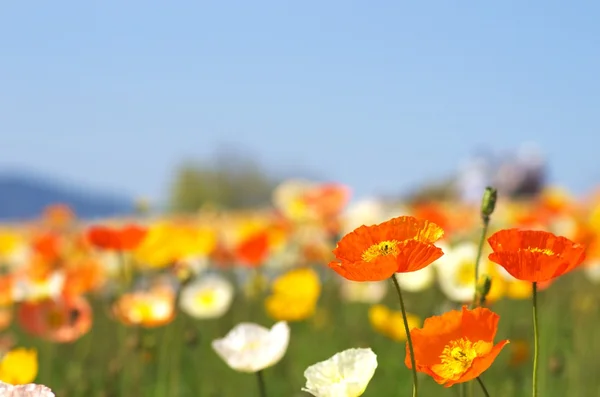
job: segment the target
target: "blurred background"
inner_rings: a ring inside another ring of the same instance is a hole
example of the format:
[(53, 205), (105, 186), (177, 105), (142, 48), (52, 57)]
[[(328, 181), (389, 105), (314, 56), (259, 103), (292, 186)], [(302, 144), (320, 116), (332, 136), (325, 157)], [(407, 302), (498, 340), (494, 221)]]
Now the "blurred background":
[[(281, 319), (291, 322), (291, 341), (283, 361), (265, 371), (269, 396), (305, 396), (303, 370), (349, 347), (373, 347), (380, 365), (364, 396), (400, 395), (411, 388), (410, 372), (403, 365), (405, 340), (396, 298), (386, 282), (362, 284), (345, 281), (326, 266), (340, 237), (356, 227), (408, 214), (434, 221), (445, 229), (443, 261), (405, 282), (407, 306), (415, 322), (459, 307), (472, 298), (476, 245), (481, 235), (480, 200), (486, 185), (496, 186), (500, 197), (489, 232), (511, 227), (542, 228), (591, 246), (583, 271), (565, 276), (540, 290), (542, 337), (540, 391), (543, 396), (599, 397), (600, 381), (597, 376), (600, 263), (599, 127), (600, 3), (544, 1), (451, 2), (437, 1), (184, 1), (82, 1), (0, 2), (0, 380), (43, 383), (60, 396), (257, 396), (255, 378), (231, 370), (210, 345), (240, 322), (252, 321), (268, 327)], [(486, 245), (482, 263), (495, 286), (487, 304), (502, 317), (497, 339), (510, 338), (511, 343), (484, 377), (493, 396), (531, 396), (531, 285), (515, 279), (488, 261)], [(445, 389), (423, 376), (423, 394), (460, 395), (457, 387)], [(38, 356), (10, 365), (5, 362), (14, 348), (33, 348)], [(120, 232), (92, 226), (131, 226), (127, 250), (118, 244)], [(199, 294), (207, 291), (217, 307), (206, 309)], [(7, 368), (29, 368), (26, 377), (19, 371), (14, 379)], [(197, 282), (202, 285), (185, 296), (182, 291)], [(295, 291), (299, 296), (283, 296), (275, 290)]]
[[(161, 209), (187, 209), (198, 200), (221, 200), (229, 206), (256, 205), (275, 182), (290, 177), (335, 181), (350, 186), (354, 197), (410, 195), (424, 186), (454, 184), (466, 192), (498, 177), (509, 187), (534, 175), (582, 194), (599, 179), (596, 150), (600, 83), (596, 77), (600, 61), (597, 50), (599, 5), (540, 1), (455, 4), (443, 2), (229, 2), (130, 2), (5, 2), (0, 9), (0, 42), (3, 60), (0, 65), (0, 219), (32, 217), (46, 204), (57, 201), (71, 203), (82, 217), (105, 216), (125, 211), (135, 199), (145, 198)], [(222, 190), (198, 189), (217, 175)]]

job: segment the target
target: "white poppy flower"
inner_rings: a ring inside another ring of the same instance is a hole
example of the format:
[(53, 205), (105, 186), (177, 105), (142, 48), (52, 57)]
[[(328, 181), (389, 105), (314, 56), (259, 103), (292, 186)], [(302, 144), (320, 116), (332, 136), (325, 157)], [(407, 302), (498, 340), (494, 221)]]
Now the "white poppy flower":
[(433, 267), (429, 266), (426, 267), (414, 272), (398, 273), (395, 275), (402, 290), (410, 292), (417, 292), (422, 291), (430, 287), (433, 283), (435, 279), (435, 272)]
[(54, 299), (58, 297), (62, 292), (65, 280), (65, 274), (59, 271), (55, 271), (48, 277), (42, 280), (34, 280), (24, 275), (20, 277), (18, 277), (13, 287), (12, 294), (13, 300), (17, 302), (24, 301), (29, 301), (42, 300), (47, 298)]
[(342, 284), (340, 290), (341, 297), (344, 301), (351, 302), (355, 302), (373, 304), (378, 303), (383, 299), (387, 292), (388, 288), (388, 284), (387, 280), (383, 281), (361, 282), (353, 281), (340, 278)]
[(385, 217), (387, 215), (384, 206), (382, 202), (376, 199), (365, 199), (350, 204), (343, 215), (343, 232), (346, 233), (350, 232), (363, 225), (367, 225), (368, 226), (380, 223), (386, 220)]
[(212, 347), (221, 358), (233, 369), (242, 372), (253, 373), (272, 366), (279, 362), (285, 354), (289, 343), (290, 331), (288, 324), (285, 322), (277, 322), (270, 330), (257, 324), (251, 323), (241, 323), (235, 326), (224, 338), (212, 341)]
[(381, 223), (398, 216), (407, 215), (409, 211), (402, 206), (391, 207), (380, 200), (375, 198), (368, 198), (356, 202), (350, 203), (342, 217), (343, 223), (343, 233), (345, 234), (350, 232), (363, 225), (369, 226)]
[(363, 394), (368, 384), (373, 376), (378, 364), (376, 354), (369, 348), (352, 348), (336, 354), (327, 360), (320, 362), (309, 367), (305, 370), (304, 375), (306, 379), (306, 385), (302, 390), (307, 392), (317, 397), (357, 397)]
[(31, 384), (22, 385), (14, 386), (0, 381), (0, 396), (3, 397), (55, 397), (55, 394), (47, 387), (43, 385)]
[[(438, 282), (442, 291), (450, 300), (458, 302), (466, 302), (472, 299), (475, 291), (474, 281), (475, 275), (475, 264), (478, 248), (477, 244), (470, 242), (463, 242), (445, 251), (445, 255), (438, 259), (435, 263), (438, 274)], [(480, 273), (483, 274), (483, 263), (487, 262), (485, 259), (480, 262)]]
[(600, 282), (600, 261), (595, 261), (589, 263), (584, 266), (583, 265), (583, 270), (584, 274), (591, 282), (596, 284)]
[(222, 276), (215, 274), (210, 274), (195, 280), (188, 284), (182, 289), (179, 303), (181, 310), (192, 317), (201, 319), (214, 318), (220, 317), (226, 313), (230, 306), (234, 295), (234, 287), (227, 279)]

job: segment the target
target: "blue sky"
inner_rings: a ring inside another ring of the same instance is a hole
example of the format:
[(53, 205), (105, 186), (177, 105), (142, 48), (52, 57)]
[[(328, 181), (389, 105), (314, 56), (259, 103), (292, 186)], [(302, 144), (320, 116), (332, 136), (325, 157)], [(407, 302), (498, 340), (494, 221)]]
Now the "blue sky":
[(537, 142), (550, 161), (551, 180), (582, 192), (599, 182), (600, 72), (600, 2), (530, 1), (461, 2), (439, 1), (140, 1), (84, 1), (6, 1), (0, 7), (0, 170), (24, 168), (85, 186), (160, 199), (164, 197), (174, 169), (183, 159), (209, 157), (220, 145), (231, 144), (260, 159), (267, 169), (290, 174), (300, 171), (349, 184), (359, 196), (403, 190), (453, 172), (463, 158), (482, 146), (497, 151), (509, 150), (526, 141)]

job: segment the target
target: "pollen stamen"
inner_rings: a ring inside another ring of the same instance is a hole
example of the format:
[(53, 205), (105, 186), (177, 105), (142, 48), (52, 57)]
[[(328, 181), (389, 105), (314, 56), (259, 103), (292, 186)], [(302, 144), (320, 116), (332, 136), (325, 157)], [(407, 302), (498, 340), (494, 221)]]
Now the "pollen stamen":
[(492, 344), (483, 341), (473, 342), (465, 338), (461, 338), (450, 342), (445, 346), (440, 357), (441, 363), (435, 366), (435, 371), (440, 376), (446, 379), (453, 380), (460, 378), (463, 374), (469, 370), (474, 359), (488, 352)]
[(541, 253), (548, 256), (552, 256), (556, 254), (550, 249), (544, 249), (536, 247), (528, 247), (527, 250), (534, 253)]
[(387, 241), (383, 241), (379, 243), (374, 244), (365, 250), (362, 255), (362, 260), (366, 262), (370, 262), (378, 257), (383, 256), (389, 256), (387, 255), (397, 256), (399, 252), (397, 246), (400, 243), (396, 240), (391, 240)]

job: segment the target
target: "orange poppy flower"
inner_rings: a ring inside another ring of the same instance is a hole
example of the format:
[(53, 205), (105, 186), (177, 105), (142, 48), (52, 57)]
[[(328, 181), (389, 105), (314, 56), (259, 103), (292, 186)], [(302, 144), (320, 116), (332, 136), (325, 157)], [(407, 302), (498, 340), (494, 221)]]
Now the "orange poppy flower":
[(53, 233), (49, 232), (38, 235), (33, 238), (31, 245), (33, 251), (37, 254), (41, 256), (46, 261), (50, 263), (58, 260), (62, 254), (64, 246), (64, 242), (60, 235)]
[(91, 307), (85, 298), (79, 296), (74, 298), (53, 300), (50, 299), (38, 302), (24, 302), (19, 305), (17, 315), (19, 323), (24, 330), (29, 333), (47, 340), (62, 343), (66, 343), (74, 341), (85, 334), (91, 329), (92, 323), (92, 311)]
[(129, 251), (134, 249), (140, 244), (147, 234), (147, 230), (145, 228), (135, 225), (128, 225), (121, 228), (113, 228), (105, 226), (92, 226), (88, 231), (88, 238), (91, 244), (101, 249), (117, 251)]
[(75, 297), (97, 289), (101, 286), (105, 280), (105, 275), (104, 270), (98, 261), (94, 260), (91, 258), (83, 258), (83, 259), (69, 263), (65, 268), (65, 274), (66, 278), (64, 283), (63, 292), (63, 297)]
[(326, 183), (318, 186), (308, 191), (304, 197), (304, 203), (319, 217), (323, 217), (324, 218), (338, 215), (350, 199), (350, 192), (349, 188), (343, 185), (334, 183)]
[[(455, 384), (469, 381), (478, 377), (489, 368), (501, 350), (509, 341), (503, 340), (494, 346), (494, 340), (500, 316), (486, 308), (477, 308), (471, 311), (464, 305), (461, 311), (455, 310), (447, 312), (440, 316), (434, 316), (426, 319), (422, 328), (413, 328), (410, 332), (413, 343), (417, 371), (430, 375), (437, 383), (449, 387)], [(412, 369), (409, 347), (407, 343), (405, 363), (408, 368)]]
[(48, 226), (56, 228), (64, 228), (70, 225), (75, 219), (75, 214), (73, 210), (67, 205), (63, 204), (54, 204), (48, 206), (44, 208), (42, 216), (43, 220)]
[(543, 231), (533, 231), (514, 229), (505, 229), (495, 233), (487, 240), (494, 252), (489, 255), (489, 259), (503, 267), (507, 272), (517, 279), (532, 282), (544, 282), (560, 276), (578, 267), (585, 258), (585, 246), (575, 243), (566, 238)]
[(442, 249), (432, 244), (443, 236), (444, 231), (434, 223), (409, 216), (401, 216), (374, 226), (361, 226), (343, 237), (338, 243), (333, 252), (338, 261), (329, 262), (329, 267), (345, 278), (354, 281), (380, 281), (390, 277), (397, 272), (412, 272), (422, 269), (443, 255)]
[(261, 265), (266, 260), (269, 253), (269, 236), (266, 230), (252, 234), (244, 240), (236, 247), (235, 252), (238, 259), (244, 264), (251, 267), (256, 267)]

